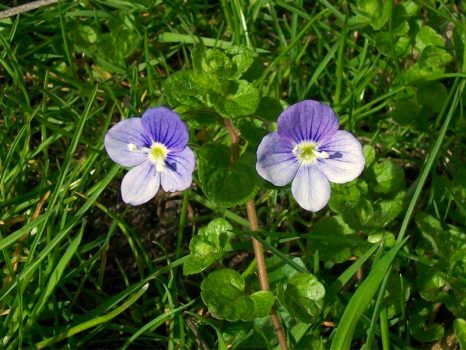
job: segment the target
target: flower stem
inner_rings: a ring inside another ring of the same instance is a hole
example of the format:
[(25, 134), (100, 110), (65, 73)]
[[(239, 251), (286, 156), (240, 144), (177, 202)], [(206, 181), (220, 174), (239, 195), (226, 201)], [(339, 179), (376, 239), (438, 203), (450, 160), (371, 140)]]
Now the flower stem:
[[(252, 239), (253, 247), (258, 270), (258, 274), (261, 290), (265, 291), (269, 291), (269, 285), (263, 249), (262, 244), (253, 235)], [(224, 117), (224, 123), (231, 140), (231, 160), (233, 164), (236, 161), (239, 155), (239, 142), (240, 138), (238, 133), (235, 129), (230, 119)], [(270, 316), (277, 339), (281, 350), (288, 350), (288, 347), (285, 334), (281, 324), (280, 319), (274, 307), (271, 308)], [(249, 200), (246, 205), (249, 224), (251, 231), (255, 232), (259, 229), (255, 205), (253, 200)]]
[(230, 118), (224, 118), (224, 123), (227, 130), (229, 134), (231, 141), (231, 164), (235, 163), (239, 155), (239, 135), (237, 131), (235, 129)]
[[(256, 259), (258, 271), (259, 280), (260, 284), (262, 290), (267, 291), (269, 290), (269, 285), (265, 261), (262, 244), (254, 237), (252, 237), (252, 241)], [(288, 347), (285, 334), (281, 325), (280, 319), (274, 307), (273, 306), (271, 311), (270, 316), (276, 336), (280, 346), (280, 350), (288, 350)], [(258, 231), (258, 224), (256, 212), (254, 202), (253, 200), (249, 200), (246, 205), (248, 218), (250, 223), (250, 229), (254, 232)]]

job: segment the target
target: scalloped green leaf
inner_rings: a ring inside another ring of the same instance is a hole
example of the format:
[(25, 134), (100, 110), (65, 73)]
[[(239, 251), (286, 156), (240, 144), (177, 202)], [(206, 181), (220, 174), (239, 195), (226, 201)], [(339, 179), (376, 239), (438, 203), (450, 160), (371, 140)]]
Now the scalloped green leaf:
[(249, 294), (245, 290), (245, 280), (237, 271), (230, 269), (222, 269), (210, 273), (203, 281), (201, 285), (201, 298), (208, 308), (210, 313), (217, 319), (225, 319), (229, 321), (249, 321), (269, 315), (275, 299), (273, 293), (266, 291), (261, 291)]
[(393, 161), (388, 159), (385, 159), (377, 163), (370, 169), (369, 174), (371, 181), (370, 185), (371, 185), (372, 190), (378, 193), (389, 194), (393, 194), (399, 192), (405, 188), (405, 177), (404, 173), (403, 168)]
[(314, 275), (306, 273), (298, 273), (292, 276), (284, 288), (280, 288), (278, 294), (278, 299), (283, 306), (292, 316), (305, 323), (314, 323), (318, 319), (323, 307), (325, 292), (325, 288)]
[(335, 216), (326, 218), (316, 223), (313, 230), (308, 236), (309, 248), (313, 251), (319, 251), (319, 258), (323, 261), (327, 261), (336, 263), (340, 263), (346, 261), (350, 257), (354, 255), (361, 255), (366, 251), (369, 244), (364, 240), (355, 235), (355, 231), (339, 216)]
[(233, 228), (229, 222), (222, 218), (217, 218), (204, 227), (199, 230), (198, 235), (192, 238), (189, 245), (190, 252), (183, 266), (183, 271), (184, 275), (200, 273), (216, 261), (222, 258), (227, 251), (231, 250), (230, 241), (233, 236), (232, 230)]
[(230, 164), (230, 150), (227, 146), (216, 144), (206, 144), (198, 153), (198, 173), (201, 186), (207, 197), (221, 207), (230, 207), (242, 204), (246, 202), (256, 194), (258, 189), (257, 183), (258, 179), (255, 170), (255, 157), (250, 157), (248, 153), (243, 154), (234, 164)]
[(440, 47), (444, 47), (445, 43), (443, 37), (435, 31), (436, 30), (429, 26), (423, 26), (419, 31), (416, 36), (415, 41), (415, 47), (420, 51), (429, 46)]

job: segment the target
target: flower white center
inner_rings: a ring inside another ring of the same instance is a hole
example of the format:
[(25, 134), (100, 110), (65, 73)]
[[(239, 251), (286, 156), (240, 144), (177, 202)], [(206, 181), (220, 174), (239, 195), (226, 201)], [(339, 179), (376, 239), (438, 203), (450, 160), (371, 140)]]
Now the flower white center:
[(169, 151), (166, 147), (166, 146), (161, 143), (157, 142), (154, 142), (151, 147), (149, 151), (149, 158), (151, 162), (155, 165), (158, 172), (162, 172), (165, 168), (165, 159), (166, 159), (169, 152)]
[(298, 157), (302, 162), (307, 164), (311, 163), (315, 163), (316, 159), (320, 158), (325, 159), (329, 158), (329, 154), (327, 152), (319, 150), (319, 146), (317, 143), (310, 141), (303, 141), (298, 144), (294, 147), (292, 151), (294, 155)]
[(135, 144), (131, 143), (130, 142), (127, 146), (128, 150), (131, 152), (133, 152), (137, 150), (137, 146)]

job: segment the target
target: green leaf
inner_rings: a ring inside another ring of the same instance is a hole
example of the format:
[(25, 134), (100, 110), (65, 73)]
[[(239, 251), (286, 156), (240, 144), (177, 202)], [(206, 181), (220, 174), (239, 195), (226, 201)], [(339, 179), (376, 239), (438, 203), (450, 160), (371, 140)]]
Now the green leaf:
[[(203, 81), (206, 75), (195, 74), (191, 71), (179, 71), (169, 76), (166, 80), (164, 86), (164, 90), (170, 105), (175, 107), (182, 106), (196, 107), (200, 108), (205, 106), (204, 98), (207, 96), (203, 91), (203, 86), (207, 82)], [(211, 85), (215, 85), (218, 82), (214, 81)], [(207, 91), (210, 88), (206, 88)]]
[(224, 51), (215, 48), (207, 49), (203, 46), (196, 46), (192, 52), (193, 67), (195, 71), (202, 73), (212, 73), (224, 79), (233, 80), (238, 80), (252, 65), (256, 56), (255, 52), (247, 48), (241, 47), (232, 47)]
[(314, 275), (306, 273), (297, 273), (290, 279), (285, 287), (279, 289), (278, 296), (280, 302), (290, 315), (296, 317), (299, 321), (307, 323), (314, 323), (318, 318), (322, 310), (325, 296), (325, 288)]
[(380, 162), (375, 164), (370, 170), (369, 175), (371, 180), (370, 187), (374, 191), (378, 193), (389, 194), (393, 194), (399, 192), (405, 188), (405, 178), (403, 168), (391, 160), (385, 159)]
[(410, 40), (408, 36), (404, 36), (399, 38), (395, 44), (395, 55), (398, 57), (404, 57), (410, 53), (412, 49), (412, 45)]
[(460, 345), (460, 349), (465, 350), (466, 350), (466, 322), (464, 319), (458, 318), (454, 320), (454, 327), (455, 335), (457, 340)]
[(228, 54), (233, 56), (232, 59), (232, 63), (236, 66), (235, 79), (237, 79), (249, 70), (252, 66), (255, 60), (256, 56), (257, 56), (255, 52), (245, 47), (234, 46), (226, 50)]
[(374, 218), (374, 208), (372, 202), (367, 198), (368, 188), (367, 184), (365, 181), (358, 179), (358, 180), (345, 184), (332, 186), (332, 196), (329, 203), (331, 209), (337, 212), (343, 218), (344, 222), (351, 226), (354, 229), (364, 229)]
[(254, 114), (259, 103), (259, 91), (254, 85), (243, 79), (239, 80), (252, 64), (255, 58), (255, 53), (248, 49), (234, 47), (225, 51), (214, 49), (207, 49), (202, 46), (196, 46), (192, 52), (193, 70), (185, 70), (171, 75), (165, 82), (165, 93), (171, 105), (177, 107), (183, 105), (197, 108), (202, 107), (214, 110), (224, 117), (236, 117)]
[(401, 191), (392, 199), (388, 199), (382, 200), (374, 204), (374, 216), (375, 221), (372, 226), (380, 228), (385, 226), (392, 222), (403, 210), (403, 203), (405, 196), (405, 191)]
[(198, 129), (211, 126), (220, 125), (224, 125), (223, 120), (217, 112), (207, 109), (198, 109), (184, 105), (177, 108), (175, 110), (180, 116), (181, 114), (182, 119), (188, 122), (189, 126), (194, 129)]
[[(295, 268), (282, 259), (276, 256), (271, 257), (266, 259), (266, 265), (269, 281), (271, 288), (275, 285), (284, 284), (298, 272)], [(306, 267), (303, 261), (298, 257), (289, 258), (296, 264), (306, 270)]]
[(420, 66), (418, 62), (402, 72), (403, 77), (406, 83), (413, 83), (422, 82), (433, 78), (436, 74), (440, 74), (444, 72), (444, 68), (433, 68), (429, 70), (423, 69)]
[(388, 317), (392, 318), (403, 313), (405, 306), (409, 299), (411, 287), (407, 280), (403, 278), (401, 274), (391, 274), (387, 282), (385, 291), (383, 299), (383, 307), (387, 309)]
[(262, 97), (256, 110), (256, 114), (265, 119), (271, 122), (276, 122), (281, 112), (283, 111), (284, 107), (281, 101), (277, 99), (270, 97)]
[(453, 57), (445, 50), (441, 48), (431, 46), (427, 46), (422, 52), (419, 58), (419, 66), (421, 69), (430, 70), (439, 68), (443, 67), (452, 61)]
[(444, 328), (441, 324), (435, 323), (428, 325), (419, 324), (416, 318), (414, 321), (409, 323), (411, 336), (415, 339), (421, 342), (426, 342), (428, 343), (443, 338), (444, 334)]
[(409, 0), (405, 0), (399, 4), (404, 7), (405, 11), (405, 17), (411, 17), (416, 15), (419, 10), (419, 6), (417, 5), (415, 1)]
[(369, 168), (372, 164), (374, 161), (376, 157), (376, 153), (375, 149), (372, 145), (366, 144), (363, 147), (363, 152), (365, 160), (365, 168)]
[(323, 261), (328, 261), (338, 263), (344, 262), (350, 257), (354, 255), (360, 256), (368, 249), (368, 244), (365, 240), (361, 239), (354, 234), (355, 232), (351, 227), (344, 222), (342, 217), (338, 216), (335, 216), (326, 218), (316, 223), (313, 230), (308, 236), (308, 244), (311, 250), (319, 252), (319, 258)]
[(206, 279), (204, 279), (201, 285), (201, 296), (203, 301), (207, 306), (212, 315), (216, 318), (231, 321), (250, 321), (256, 318), (264, 317), (268, 315), (274, 302), (274, 294), (268, 291), (261, 291), (250, 294), (245, 293), (245, 282), (242, 276), (234, 270), (230, 269), (222, 269), (210, 273)]
[(222, 51), (218, 49), (208, 49), (203, 46), (195, 46), (192, 51), (192, 62), (194, 70), (200, 73), (214, 73), (222, 75), (226, 78), (232, 73), (233, 67), (231, 61), (226, 54)]
[(236, 90), (230, 90), (230, 94), (226, 95), (217, 95), (213, 96), (212, 103), (215, 109), (224, 116), (229, 117), (238, 117), (253, 114), (256, 110), (260, 100), (259, 92), (255, 86), (245, 80), (239, 80), (236, 84)]
[(203, 107), (213, 109), (220, 114), (226, 117), (235, 117), (253, 114), (258, 106), (259, 100), (259, 92), (253, 85), (245, 80), (240, 80), (236, 82), (223, 79), (212, 73), (200, 73), (193, 71), (181, 71), (171, 75), (165, 82), (165, 91), (170, 105), (178, 107), (183, 105), (198, 108)]
[(391, 29), (393, 34), (397, 36), (406, 36), (409, 31), (410, 27), (408, 21), (404, 18), (406, 18), (406, 9), (403, 7), (405, 6), (397, 5), (393, 7), (392, 14), (392, 20)]
[(268, 131), (262, 127), (263, 123), (256, 121), (258, 120), (247, 118), (241, 118), (236, 125), (240, 132), (242, 138), (251, 143), (252, 148), (256, 150), (259, 144), (266, 135), (267, 135)]
[(402, 125), (410, 125), (415, 124), (418, 120), (419, 112), (421, 111), (421, 107), (417, 102), (414, 96), (409, 97), (404, 99), (397, 100), (394, 106), (394, 108), (390, 115), (396, 122)]
[(410, 308), (410, 315), (409, 326), (410, 334), (417, 340), (423, 342), (431, 342), (440, 339), (444, 336), (444, 327), (437, 323), (431, 323), (430, 318), (432, 314), (433, 310), (434, 304), (427, 303), (421, 300), (417, 300)]
[(370, 232), (367, 239), (369, 243), (376, 244), (382, 242), (383, 242), (385, 247), (391, 248), (395, 243), (396, 241), (395, 236), (392, 232), (384, 230), (376, 230)]
[[(392, 56), (393, 52), (398, 57), (402, 57), (408, 54), (411, 48), (411, 44), (409, 38), (405, 36), (398, 38), (392, 38), (392, 36), (389, 32), (385, 32), (381, 31), (375, 35), (376, 46), (379, 51), (383, 54), (387, 56)], [(403, 23), (407, 23), (405, 20)]]
[(349, 183), (332, 187), (332, 195), (330, 199), (329, 205), (332, 210), (340, 214), (342, 214), (349, 209), (353, 209), (357, 207), (361, 199), (367, 194), (368, 190), (367, 183), (362, 180), (358, 179)]
[(372, 14), (381, 12), (382, 8), (382, 1), (380, 0), (358, 0), (357, 3), (358, 10), (365, 14), (366, 15), (370, 16)]
[(445, 45), (443, 37), (439, 34), (432, 28), (428, 26), (423, 26), (419, 31), (416, 36), (415, 41), (415, 46), (417, 50), (422, 51), (428, 46), (439, 47), (444, 47)]
[(447, 98), (447, 90), (444, 84), (437, 82), (430, 82), (425, 84), (420, 85), (417, 90), (417, 100), (420, 104), (424, 106), (430, 111), (434, 113), (440, 112), (442, 107), (445, 102)]
[(243, 154), (234, 164), (230, 164), (230, 149), (224, 145), (212, 144), (206, 144), (198, 153), (198, 173), (201, 186), (207, 197), (221, 207), (230, 207), (243, 204), (255, 195), (258, 189), (257, 183), (258, 179), (255, 170), (255, 157), (251, 157), (248, 153)]
[(217, 218), (204, 227), (199, 230), (198, 235), (192, 238), (189, 246), (190, 252), (183, 266), (183, 271), (184, 275), (199, 273), (216, 261), (222, 258), (226, 251), (231, 249), (229, 242), (234, 234), (230, 231), (234, 228), (225, 219), (221, 218)]
[(425, 213), (421, 212), (415, 216), (415, 222), (418, 229), (421, 233), (424, 239), (416, 248), (416, 251), (421, 255), (428, 251), (430, 256), (434, 255), (438, 257), (449, 255), (451, 248), (450, 243), (448, 233), (443, 229), (441, 221), (434, 217)]
[(447, 295), (442, 289), (446, 284), (446, 282), (440, 273), (433, 268), (428, 266), (419, 265), (416, 277), (416, 285), (419, 290), (421, 296), (424, 300), (432, 302), (439, 302), (445, 299)]
[(356, 16), (360, 18), (353, 18), (351, 25), (364, 23), (363, 17), (368, 18), (367, 24), (370, 24), (374, 30), (380, 30), (389, 19), (390, 9), (391, 4), (384, 3), (382, 0), (357, 0), (357, 9), (362, 15)]

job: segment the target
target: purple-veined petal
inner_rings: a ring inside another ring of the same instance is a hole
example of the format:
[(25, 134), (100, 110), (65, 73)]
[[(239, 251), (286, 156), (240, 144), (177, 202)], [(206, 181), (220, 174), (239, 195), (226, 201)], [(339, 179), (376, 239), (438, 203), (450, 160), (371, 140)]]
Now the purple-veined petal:
[(321, 142), (326, 140), (333, 136), (338, 129), (338, 120), (333, 110), (328, 106), (321, 102), (310, 100), (306, 100), (290, 106), (279, 115), (278, 122), (278, 131), (279, 135), (290, 140), (290, 142), (299, 143), (302, 141), (308, 141)]
[(260, 176), (277, 186), (283, 186), (289, 183), (295, 176), (298, 170), (300, 162), (292, 152), (294, 146), (288, 141), (280, 137), (278, 133), (274, 132), (265, 136), (262, 140), (257, 151), (257, 157), (256, 170)]
[(360, 175), (364, 168), (365, 160), (360, 142), (350, 133), (346, 131), (340, 130), (329, 140), (319, 146), (319, 150), (327, 152), (329, 154), (329, 158), (325, 159), (320, 158), (317, 162), (317, 166), (321, 172), (325, 175), (330, 182), (337, 183), (345, 183), (353, 180)]
[(139, 205), (145, 203), (154, 197), (160, 186), (160, 173), (157, 172), (154, 165), (148, 160), (131, 169), (124, 177), (121, 184), (121, 190), (123, 201), (126, 203), (134, 205)]
[(315, 212), (320, 210), (328, 203), (330, 196), (330, 186), (328, 181), (315, 165), (309, 164), (302, 164), (299, 169), (292, 183), (292, 194), (300, 206), (306, 210)]
[(195, 155), (189, 147), (185, 147), (185, 149), (179, 152), (169, 153), (165, 161), (166, 167), (161, 173), (161, 184), (164, 190), (168, 192), (182, 191), (190, 186), (192, 182), (192, 175), (195, 165)]
[(189, 134), (186, 125), (181, 120), (178, 114), (165, 107), (157, 107), (145, 111), (141, 119), (142, 125), (147, 135), (152, 141), (162, 143), (171, 151), (182, 151), (187, 145)]
[(150, 141), (145, 136), (140, 118), (131, 118), (121, 121), (111, 128), (108, 131), (105, 137), (104, 144), (107, 152), (112, 160), (120, 165), (128, 167), (137, 165), (147, 159), (147, 150), (143, 150), (140, 148), (150, 146)]

